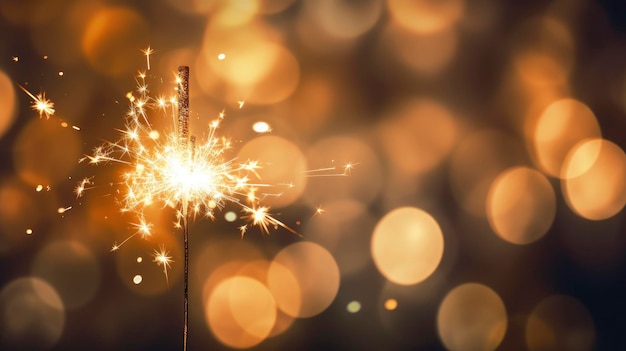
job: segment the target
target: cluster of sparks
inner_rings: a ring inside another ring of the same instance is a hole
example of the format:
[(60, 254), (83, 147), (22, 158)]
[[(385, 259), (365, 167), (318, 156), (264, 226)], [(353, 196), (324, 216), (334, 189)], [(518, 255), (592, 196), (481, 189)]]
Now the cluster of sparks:
[[(272, 186), (261, 182), (258, 172), (261, 166), (257, 161), (229, 158), (227, 154), (232, 145), (229, 139), (218, 136), (217, 131), (225, 115), (223, 111), (208, 125), (205, 136), (199, 141), (193, 136), (187, 136), (186, 120), (181, 120), (177, 98), (150, 98), (145, 72), (138, 75), (138, 86), (136, 92), (127, 94), (130, 104), (120, 139), (97, 147), (92, 153), (81, 160), (91, 164), (120, 163), (127, 166), (127, 171), (122, 176), (121, 184), (123, 194), (119, 200), (122, 212), (132, 212), (137, 214), (137, 222), (132, 224), (136, 231), (120, 243), (115, 243), (112, 248), (114, 252), (134, 236), (146, 238), (152, 235), (152, 224), (145, 219), (144, 210), (152, 206), (169, 207), (175, 209), (177, 216), (176, 227), (181, 227), (189, 216), (201, 216), (214, 219), (217, 212), (223, 209), (228, 202), (239, 206), (243, 214), (241, 218), (247, 222), (239, 228), (242, 237), (250, 225), (259, 227), (263, 233), (269, 233), (270, 228), (281, 227), (297, 235), (295, 231), (271, 215), (268, 206), (261, 205), (261, 200), (269, 194), (260, 190)], [(174, 128), (163, 135), (152, 127), (150, 114), (157, 110), (167, 118), (171, 114)], [(154, 261), (163, 267), (166, 274), (171, 260), (166, 249), (162, 247), (154, 252)], [(94, 186), (94, 180), (90, 177), (80, 181), (74, 190), (77, 197), (81, 197), (85, 191)], [(182, 89), (181, 80), (177, 77), (177, 90)]]
[[(92, 153), (79, 161), (94, 164), (118, 163), (127, 166), (118, 185), (122, 188), (119, 200), (122, 212), (136, 213), (137, 221), (131, 224), (135, 232), (119, 243), (115, 242), (110, 251), (116, 251), (133, 237), (138, 236), (145, 239), (152, 236), (152, 225), (146, 218), (144, 211), (152, 206), (175, 208), (177, 220), (174, 225), (179, 228), (187, 224), (187, 218), (200, 216), (215, 219), (215, 215), (229, 203), (236, 204), (244, 214), (239, 217), (247, 222), (239, 227), (240, 236), (244, 236), (250, 226), (258, 226), (263, 233), (269, 234), (270, 228), (281, 227), (295, 234), (299, 234), (272, 215), (269, 207), (261, 204), (264, 197), (274, 195), (268, 189), (273, 185), (261, 183), (258, 171), (261, 167), (257, 161), (228, 158), (231, 141), (218, 135), (217, 131), (225, 116), (223, 111), (208, 125), (202, 140), (198, 141), (195, 136), (188, 136), (188, 106), (180, 106), (181, 91), (188, 95), (188, 79), (182, 80), (180, 70), (175, 80), (178, 100), (174, 93), (170, 98), (150, 96), (145, 71), (138, 74), (136, 92), (128, 92), (129, 109), (125, 117), (125, 128), (120, 130), (121, 138), (114, 142), (108, 142), (94, 149)], [(55, 113), (54, 104), (44, 93), (34, 94), (19, 84), (19, 86), (32, 100), (31, 108), (39, 113), (39, 117), (48, 119)], [(336, 166), (307, 171), (308, 177), (327, 176), (347, 176), (355, 164), (349, 163), (343, 166), (343, 172), (336, 173)], [(162, 267), (166, 278), (172, 259), (163, 245), (153, 252), (153, 261)], [(172, 120), (172, 129), (162, 134), (151, 123), (154, 112)], [(86, 191), (96, 187), (93, 177), (87, 177), (78, 182), (73, 191), (77, 197), (82, 197)], [(145, 55), (148, 70), (150, 70), (150, 55), (155, 51), (150, 47), (140, 51)], [(59, 208), (59, 213), (65, 213), (71, 207)], [(325, 211), (319, 206), (314, 214), (321, 214)], [(270, 131), (270, 127), (263, 122), (263, 131)], [(239, 107), (243, 107), (244, 101), (238, 101)]]

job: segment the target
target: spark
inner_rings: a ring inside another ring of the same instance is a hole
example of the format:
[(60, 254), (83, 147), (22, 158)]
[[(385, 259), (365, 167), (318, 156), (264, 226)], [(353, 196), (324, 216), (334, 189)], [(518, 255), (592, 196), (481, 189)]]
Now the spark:
[(57, 209), (57, 213), (62, 214), (70, 210), (71, 208), (72, 210), (72, 206), (68, 206), (70, 207), (64, 207), (66, 208), (61, 207)]
[(173, 261), (169, 255), (169, 254), (168, 250), (167, 252), (164, 246), (161, 246), (159, 250), (154, 249), (153, 254), (154, 257), (153, 262), (155, 262), (159, 265), (163, 266), (163, 272), (168, 283), (169, 285), (168, 276), (168, 268), (170, 268), (170, 265)]
[(240, 109), (243, 108), (244, 104), (245, 104), (245, 101), (244, 100), (240, 100), (239, 102), (238, 100), (238, 106)]
[(334, 165), (329, 167), (319, 168), (306, 171), (308, 177), (328, 177), (349, 176), (352, 171), (358, 163), (348, 162), (340, 168)]
[(146, 60), (147, 70), (149, 70), (151, 69), (150, 62), (150, 55), (154, 53), (155, 51), (149, 46), (145, 49), (143, 49), (141, 50), (146, 57)]
[(39, 113), (39, 117), (41, 118), (45, 115), (47, 120), (55, 113), (54, 104), (51, 100), (47, 99), (44, 92), (40, 93), (36, 95), (33, 94), (21, 85), (17, 84), (33, 101), (31, 108)]
[(324, 210), (321, 205), (317, 207), (315, 212), (314, 215), (314, 216), (316, 215), (320, 215), (324, 213), (325, 212), (325, 208)]
[(12, 59), (13, 62), (18, 62), (19, 61), (19, 57), (17, 56), (13, 56)]
[[(146, 223), (144, 211), (155, 206), (175, 209), (176, 219), (174, 226), (178, 228), (186, 227), (186, 220), (191, 215), (214, 219), (216, 213), (222, 211), (228, 203), (238, 207), (243, 214), (240, 218), (247, 223), (239, 228), (242, 236), (248, 231), (248, 224), (258, 227), (262, 233), (269, 234), (271, 228), (283, 228), (295, 234), (300, 235), (271, 214), (269, 206), (264, 206), (259, 202), (283, 185), (262, 183), (258, 170), (262, 167), (257, 160), (238, 160), (231, 156), (231, 141), (226, 137), (219, 135), (219, 128), (226, 114), (223, 110), (206, 126), (201, 138), (189, 135), (189, 119), (181, 116), (188, 107), (167, 98), (149, 96), (146, 74), (140, 73), (137, 78), (137, 88), (135, 93), (128, 93), (129, 108), (125, 116), (125, 127), (119, 130), (120, 136), (119, 140), (105, 143), (95, 149), (80, 160), (94, 165), (112, 163), (119, 164), (124, 168), (118, 182), (118, 200), (121, 212), (133, 213), (139, 220), (131, 225), (136, 231), (120, 243), (115, 243), (111, 251), (116, 251), (134, 236), (146, 237), (151, 235), (152, 224)], [(92, 178), (85, 178), (78, 183), (74, 190), (79, 198), (93, 183)], [(174, 123), (160, 130), (153, 129), (156, 117), (169, 119)], [(183, 91), (183, 80), (177, 75), (175, 90)], [(169, 268), (169, 261), (161, 263), (165, 271)], [(265, 189), (262, 196), (256, 195), (260, 188)]]

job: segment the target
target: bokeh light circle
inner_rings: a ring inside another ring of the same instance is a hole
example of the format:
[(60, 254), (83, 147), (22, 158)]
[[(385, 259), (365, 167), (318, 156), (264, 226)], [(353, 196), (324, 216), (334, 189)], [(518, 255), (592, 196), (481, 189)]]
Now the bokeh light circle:
[(437, 315), (437, 327), (440, 339), (448, 350), (454, 351), (477, 350), (495, 350), (503, 340), (507, 327), (507, 313), (504, 305), (497, 293), (487, 286), (476, 283), (466, 283), (456, 287), (445, 296), (439, 308)]
[(502, 172), (493, 182), (488, 194), (487, 207), (487, 216), (490, 225), (496, 234), (506, 241), (516, 244), (527, 244), (535, 241), (542, 237), (550, 228), (554, 220), (556, 212), (556, 197), (551, 185), (546, 177), (537, 171), (526, 167), (515, 167)]
[(411, 285), (419, 283), (430, 276), (438, 266), (442, 258), (444, 249), (444, 241), (441, 229), (436, 220), (429, 214), (421, 209), (410, 207), (403, 207), (395, 209), (388, 213), (379, 221), (374, 230), (371, 242), (371, 250), (373, 259), (380, 273), (393, 283), (404, 285)]
[(256, 160), (261, 168), (256, 170), (260, 177), (259, 183), (274, 185), (273, 187), (264, 188), (264, 193), (268, 193), (281, 194), (281, 196), (267, 197), (263, 203), (273, 206), (281, 207), (286, 206), (294, 202), (303, 193), (306, 183), (305, 173), (306, 169), (306, 161), (304, 156), (300, 149), (293, 143), (283, 138), (269, 135), (264, 135), (251, 140), (244, 145), (238, 152), (237, 159), (243, 162), (247, 160)]
[[(313, 207), (322, 204), (343, 199), (354, 199), (364, 203), (370, 203), (376, 199), (380, 192), (383, 181), (381, 162), (376, 154), (367, 141), (360, 138), (345, 136), (335, 136), (318, 141), (307, 150), (307, 164), (311, 166), (309, 174), (311, 178), (308, 182), (304, 195), (305, 200)], [(333, 171), (315, 172), (314, 169), (324, 169), (333, 167)], [(355, 163), (355, 169), (346, 169), (346, 165)], [(329, 174), (336, 176), (316, 178), (316, 176)]]
[(65, 327), (65, 309), (60, 297), (53, 287), (43, 280), (29, 277), (16, 279), (4, 286), (0, 293), (0, 335), (0, 345), (8, 346), (12, 350), (43, 350), (52, 348), (59, 340)]
[(249, 277), (235, 276), (225, 280), (215, 287), (207, 301), (205, 315), (207, 319), (207, 323), (218, 340), (229, 347), (238, 348), (248, 348), (258, 344), (268, 337), (276, 321), (276, 304), (271, 294), (265, 285), (258, 281)]
[(387, 0), (388, 10), (394, 22), (400, 25), (406, 29), (419, 34), (428, 34), (441, 31), (450, 28), (461, 18), (464, 12), (464, 0), (449, 0), (443, 1), (421, 0), (403, 1), (405, 0)]
[(13, 150), (13, 161), (17, 172), (21, 179), (34, 186), (41, 184), (53, 184), (65, 178), (78, 164), (81, 149), (80, 145), (81, 139), (74, 129), (66, 128), (61, 128), (56, 124), (50, 123), (37, 119), (33, 119), (21, 130), (15, 142)]
[(561, 184), (566, 202), (573, 211), (582, 217), (593, 220), (600, 220), (609, 218), (620, 212), (626, 203), (626, 156), (621, 148), (609, 141), (601, 139), (590, 139), (577, 144), (568, 155), (564, 165)]
[(486, 216), (487, 196), (492, 183), (499, 174), (506, 169), (522, 162), (525, 158), (525, 151), (523, 145), (515, 141), (513, 136), (495, 129), (484, 129), (469, 134), (460, 141), (451, 155), (449, 176), (453, 194), (464, 210), (476, 216)]
[(417, 175), (430, 170), (441, 163), (446, 156), (452, 151), (457, 139), (458, 129), (455, 119), (450, 111), (444, 106), (435, 100), (424, 98), (415, 98), (407, 101), (397, 108), (389, 119), (385, 120), (380, 128), (380, 139), (393, 168), (404, 175)]
[(10, 127), (12, 125), (16, 115), (17, 109), (15, 91), (14, 85), (6, 74), (0, 70), (0, 139)]
[(49, 244), (38, 253), (33, 262), (32, 267), (32, 275), (43, 279), (50, 283), (56, 290), (62, 299), (65, 306), (69, 309), (80, 308), (92, 300), (100, 285), (101, 276), (99, 264), (93, 252), (79, 241), (60, 241)]
[(545, 172), (554, 177), (564, 176), (561, 172), (566, 156), (577, 143), (588, 138), (597, 138), (601, 136), (601, 131), (594, 113), (583, 103), (577, 100), (569, 98), (563, 98), (555, 101), (548, 105), (536, 119), (531, 119), (527, 122), (531, 125), (532, 150), (537, 165)]
[(145, 46), (148, 41), (148, 24), (138, 12), (126, 7), (105, 7), (94, 12), (85, 28), (82, 39), (82, 51), (90, 65), (99, 71), (108, 75), (118, 76), (132, 72), (135, 68), (137, 63), (137, 50)]
[[(299, 286), (300, 296), (290, 294), (287, 296), (283, 293), (279, 303), (279, 308), (287, 314), (294, 317), (305, 318), (314, 316), (325, 310), (335, 298), (339, 289), (340, 277), (339, 270), (334, 258), (327, 250), (317, 244), (306, 242), (299, 242), (288, 246), (280, 251), (273, 259), (268, 272), (268, 282), (272, 292), (277, 292), (284, 284), (281, 280), (286, 276), (290, 286)], [(293, 280), (284, 270), (286, 269), (292, 274)]]
[(579, 351), (594, 350), (595, 329), (592, 317), (586, 307), (575, 298), (563, 295), (553, 295), (542, 300), (534, 307), (529, 316), (526, 324), (525, 337), (529, 351), (539, 351), (562, 350)]

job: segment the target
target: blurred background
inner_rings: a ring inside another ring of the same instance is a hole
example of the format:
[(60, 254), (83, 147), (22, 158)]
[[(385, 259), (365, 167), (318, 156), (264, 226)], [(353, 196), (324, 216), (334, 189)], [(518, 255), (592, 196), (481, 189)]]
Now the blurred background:
[[(137, 231), (132, 214), (120, 212), (122, 164), (92, 166), (78, 160), (105, 142), (118, 140), (129, 105), (127, 93), (137, 94), (138, 72), (145, 72), (150, 97), (170, 97), (174, 91), (177, 66), (191, 66), (191, 133), (202, 137), (221, 111), (227, 115), (217, 133), (232, 139), (231, 158), (262, 160), (264, 179), (294, 185), (267, 201), (276, 217), (304, 237), (279, 228), (266, 235), (253, 227), (240, 239), (241, 212), (229, 205), (213, 220), (198, 218), (190, 226), (190, 350), (614, 350), (626, 348), (625, 260), (626, 146), (626, 3), (619, 0), (533, 0), (518, 2), (491, 0), (221, 0), (23, 0), (0, 0), (0, 326), (0, 350), (182, 350), (182, 233), (174, 227), (175, 210), (161, 205), (147, 211), (154, 235), (144, 240), (137, 235), (115, 252), (110, 248)], [(34, 100), (18, 86), (53, 101), (55, 113), (47, 117), (30, 108)], [(163, 245), (173, 260), (167, 280), (151, 254)], [(172, 122), (156, 110), (150, 121), (165, 134)], [(337, 176), (316, 177), (305, 171), (335, 167)], [(74, 187), (87, 177), (90, 189), (77, 199)], [(344, 166), (351, 161), (356, 166), (343, 177)]]

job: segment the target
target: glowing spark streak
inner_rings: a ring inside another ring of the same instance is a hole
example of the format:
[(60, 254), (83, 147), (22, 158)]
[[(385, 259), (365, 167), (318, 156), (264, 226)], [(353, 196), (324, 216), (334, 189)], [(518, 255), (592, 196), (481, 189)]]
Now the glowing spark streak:
[(150, 55), (154, 53), (154, 50), (149, 46), (145, 49), (143, 49), (141, 50), (146, 57), (147, 70), (149, 70), (151, 69), (150, 64)]
[(173, 261), (169, 255), (169, 252), (165, 250), (164, 246), (161, 246), (159, 250), (157, 252), (156, 248), (153, 252), (153, 256), (154, 256), (153, 262), (155, 262), (159, 265), (163, 266), (163, 270), (167, 283), (169, 284), (168, 274), (167, 271)]
[(52, 115), (55, 113), (54, 104), (50, 99), (46, 99), (45, 92), (36, 95), (36, 96), (29, 91), (21, 85), (18, 84), (21, 90), (23, 90), (33, 101), (31, 108), (39, 113), (39, 117), (41, 118), (45, 115), (47, 120)]
[(359, 163), (348, 163), (343, 166), (343, 172), (337, 172), (337, 167), (333, 166), (331, 167), (321, 168), (310, 170), (304, 172), (307, 173), (307, 177), (332, 177), (345, 176), (349, 176), (352, 170)]
[(70, 207), (62, 208), (58, 208), (57, 211), (59, 214), (62, 214), (70, 210), (71, 208), (72, 210), (72, 206), (68, 206)]

